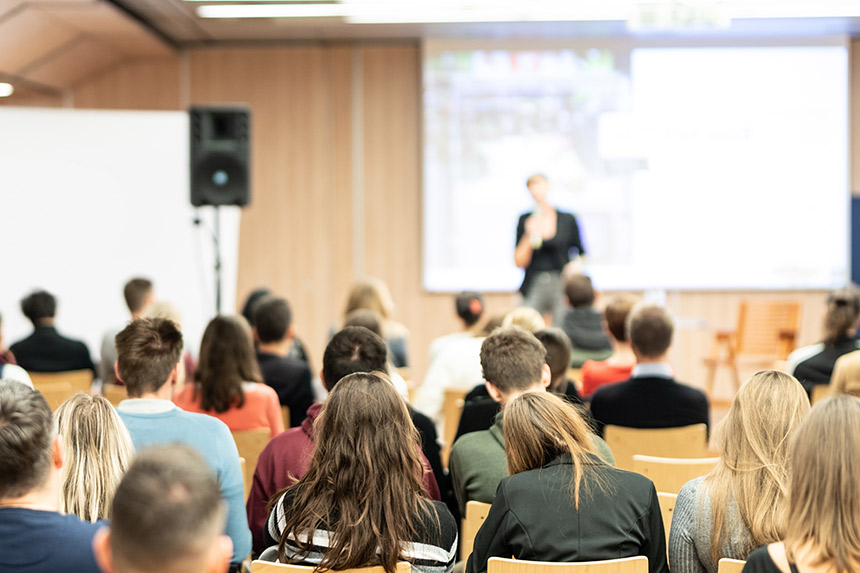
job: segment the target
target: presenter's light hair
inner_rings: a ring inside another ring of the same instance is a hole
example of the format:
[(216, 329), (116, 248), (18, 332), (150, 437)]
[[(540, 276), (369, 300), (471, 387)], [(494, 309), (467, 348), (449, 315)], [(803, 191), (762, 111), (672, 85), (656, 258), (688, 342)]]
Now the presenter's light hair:
[(723, 556), (720, 550), (738, 536), (738, 531), (729, 522), (727, 508), (734, 502), (748, 533), (740, 536), (738, 543), (743, 560), (754, 548), (781, 540), (786, 531), (790, 475), (789, 458), (790, 438), (809, 412), (809, 401), (804, 389), (793, 376), (777, 370), (765, 370), (757, 373), (744, 383), (733, 399), (728, 415), (717, 426), (715, 437), (720, 456), (719, 464), (704, 478), (711, 500), (711, 522), (704, 519), (704, 498), (699, 498), (697, 510), (700, 532), (711, 531), (711, 559), (715, 563)]
[(655, 358), (662, 356), (670, 347), (674, 328), (673, 320), (666, 309), (653, 303), (640, 303), (634, 307), (629, 316), (626, 330), (632, 346), (644, 357)]
[(509, 312), (504, 318), (502, 322), (502, 326), (517, 326), (530, 332), (534, 332), (547, 327), (544, 319), (540, 312), (533, 308), (529, 307), (518, 307)]
[(389, 290), (387, 286), (382, 280), (376, 278), (368, 277), (367, 278), (354, 282), (350, 290), (344, 315), (345, 316), (357, 309), (369, 309), (377, 312), (386, 320), (390, 319), (394, 311), (394, 304)]
[(482, 342), (480, 356), (484, 379), (491, 383), (504, 393), (528, 389), (541, 381), (542, 369), (546, 361), (546, 349), (532, 333), (516, 326), (507, 326), (496, 329)]
[(226, 507), (222, 499), (217, 481), (203, 457), (191, 447), (179, 444), (144, 449), (134, 461), (118, 487), (111, 508), (110, 537), (113, 559), (118, 571), (162, 572), (199, 571), (216, 539), (224, 530), (226, 519)]
[(860, 291), (854, 285), (832, 291), (828, 296), (824, 323), (825, 335), (825, 344), (830, 345), (835, 344), (838, 338), (847, 334), (852, 335), (860, 316)]
[(38, 392), (19, 382), (11, 380), (0, 380), (0, 498), (18, 498), (43, 485), (47, 479), (52, 458), (51, 445), (54, 434), (51, 411), (44, 397)]
[(572, 457), (573, 469), (570, 485), (570, 494), (574, 507), (579, 509), (582, 479), (586, 471), (594, 473), (590, 481), (599, 487), (601, 483), (600, 474), (601, 464), (586, 459), (588, 455), (595, 453), (588, 425), (575, 407), (557, 396), (546, 392), (527, 392), (513, 399), (505, 408), (504, 423), (505, 448), (508, 461), (508, 470), (510, 475), (541, 468), (560, 456), (568, 454)]
[(634, 307), (636, 303), (636, 299), (631, 296), (625, 295), (618, 295), (611, 298), (604, 310), (604, 317), (606, 321), (608, 330), (613, 338), (620, 342), (627, 341), (629, 338), (626, 331), (627, 318)]
[(855, 351), (844, 355), (837, 359), (834, 368), (830, 384), (830, 395), (846, 394), (860, 398), (860, 351)]
[(845, 394), (825, 399), (815, 405), (795, 434), (791, 446), (791, 481), (786, 533), (784, 539), (787, 555), (790, 561), (795, 561), (802, 547), (805, 560), (811, 567), (821, 567), (840, 573), (846, 573), (860, 570), (860, 482), (857, 478), (860, 473), (860, 399)]
[(115, 491), (122, 477), (130, 465), (134, 454), (134, 448), (128, 431), (111, 403), (100, 395), (91, 395), (80, 392), (65, 401), (55, 412), (55, 423), (64, 445), (65, 456), (61, 474), (60, 512), (74, 514), (86, 521), (93, 522), (110, 517), (109, 512)]
[(134, 398), (150, 392), (155, 392), (167, 382), (172, 370), (179, 362), (183, 348), (183, 338), (177, 323), (167, 318), (147, 318), (133, 320), (115, 337), (115, 344), (118, 358), (117, 362), (120, 378), (127, 388), (128, 396)]
[[(406, 543), (415, 538), (416, 524), (427, 518), (438, 526), (438, 517), (432, 504), (427, 500), (422, 478), (425, 469), (419, 456), (419, 435), (409, 416), (406, 404), (384, 372), (350, 374), (340, 380), (331, 392), (314, 426), (315, 446), (306, 475), (290, 489), (291, 503), (284, 508), (285, 522), (279, 542), (279, 558), (281, 562), (300, 561), (316, 548), (308, 531), (329, 530), (330, 545), (316, 569), (335, 571), (380, 564), (388, 573), (394, 573), (397, 562), (404, 560)], [(287, 550), (287, 539), (298, 551)], [(331, 515), (339, 516), (332, 524)]]
[(537, 183), (548, 183), (548, 178), (544, 174), (536, 173), (528, 177), (526, 181), (526, 187), (529, 188), (533, 185)]
[(42, 319), (54, 317), (56, 312), (56, 298), (51, 294), (43, 290), (37, 290), (26, 296), (21, 302), (21, 308), (23, 315), (35, 325)]
[(137, 313), (143, 310), (145, 305), (153, 290), (153, 283), (149, 279), (141, 278), (133, 278), (124, 285), (124, 297), (129, 311), (133, 313)]
[(194, 395), (200, 402), (201, 410), (223, 413), (232, 408), (241, 408), (245, 403), (245, 396), (242, 386), (244, 382), (264, 382), (257, 361), (250, 326), (242, 316), (219, 315), (210, 321), (202, 337), (198, 363), (194, 376), (196, 383)]

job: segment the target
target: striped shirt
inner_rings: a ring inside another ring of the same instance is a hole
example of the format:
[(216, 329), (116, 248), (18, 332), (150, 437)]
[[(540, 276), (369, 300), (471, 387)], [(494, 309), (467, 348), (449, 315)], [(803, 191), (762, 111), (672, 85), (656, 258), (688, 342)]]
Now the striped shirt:
[[(422, 514), (418, 519), (414, 539), (406, 541), (403, 548), (403, 558), (412, 564), (412, 571), (416, 573), (450, 573), (453, 567), (457, 545), (457, 531), (456, 522), (443, 502), (425, 500), (433, 505), (438, 515), (438, 526), (432, 517)], [(289, 509), (286, 505), (290, 502), (288, 490), (280, 498), (269, 516), (264, 535), (267, 546), (276, 545), (286, 524), (286, 515)], [(331, 545), (331, 533), (326, 530), (318, 530), (313, 532), (311, 553), (301, 558), (301, 564), (314, 565), (320, 563)], [(286, 541), (286, 552), (289, 557), (298, 557), (298, 548), (291, 535)]]

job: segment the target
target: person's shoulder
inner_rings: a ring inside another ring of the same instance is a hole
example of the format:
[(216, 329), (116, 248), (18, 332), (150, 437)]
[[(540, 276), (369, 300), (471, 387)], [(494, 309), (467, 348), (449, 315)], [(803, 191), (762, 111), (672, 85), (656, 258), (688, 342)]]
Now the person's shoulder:
[(491, 452), (495, 439), (489, 430), (479, 430), (462, 435), (451, 447), (450, 456), (456, 465), (461, 465), (475, 463), (476, 459), (476, 454), (482, 458)]
[(243, 385), (243, 390), (247, 396), (254, 399), (268, 402), (269, 400), (279, 401), (277, 393), (273, 388), (262, 382), (251, 382)]
[(297, 449), (298, 444), (306, 442), (312, 445), (311, 441), (301, 426), (286, 429), (270, 439), (263, 451), (268, 455), (276, 455)]
[(610, 385), (602, 386), (595, 391), (592, 400), (592, 406), (596, 400), (598, 402), (605, 400), (613, 400), (623, 396), (629, 389), (632, 383), (632, 379), (627, 379), (627, 380)]
[[(780, 569), (777, 565), (769, 550), (770, 546), (766, 545), (756, 549), (747, 556), (746, 563), (742, 571), (750, 573), (781, 573)], [(782, 547), (781, 543), (773, 544), (775, 550)]]
[(676, 386), (675, 389), (678, 394), (693, 400), (702, 400), (707, 401), (707, 397), (703, 390), (682, 382), (672, 379)]

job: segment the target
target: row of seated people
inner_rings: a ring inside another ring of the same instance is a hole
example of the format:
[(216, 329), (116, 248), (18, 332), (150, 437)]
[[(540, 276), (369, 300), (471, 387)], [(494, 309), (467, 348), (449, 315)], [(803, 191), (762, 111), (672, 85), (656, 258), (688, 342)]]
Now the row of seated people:
[[(720, 555), (746, 557), (743, 552), (772, 541), (774, 546), (748, 555), (750, 571), (787, 571), (790, 559), (805, 567), (824, 564), (842, 572), (857, 569), (859, 550), (852, 545), (857, 525), (854, 468), (859, 448), (860, 400), (843, 396), (823, 402), (808, 416), (809, 403), (798, 381), (783, 373), (765, 372), (748, 381), (736, 398), (729, 416), (717, 431), (722, 461), (712, 474), (687, 486), (687, 511), (680, 499), (669, 545), (673, 570), (715, 570), (701, 556)], [(263, 538), (281, 560), (314, 563), (334, 570), (379, 563), (392, 572), (396, 561), (406, 559), (418, 570), (446, 571), (453, 565), (457, 527), (444, 505), (428, 501), (420, 477), (427, 474), (418, 454), (418, 437), (405, 404), (384, 374), (355, 373), (338, 380), (313, 427), (315, 446), (309, 454), (307, 473), (294, 484), (272, 496)], [(645, 477), (613, 468), (597, 455), (596, 440), (580, 411), (540, 387), (520, 392), (506, 404), (502, 428), (509, 476), (500, 480), (490, 513), (476, 538), (468, 571), (485, 572), (489, 557), (497, 555), (529, 560), (576, 561), (646, 554), (650, 571), (667, 571), (665, 538), (654, 486)], [(0, 524), (8, 528), (0, 538), (9, 544), (0, 554), (19, 570), (45, 570), (46, 560), (63, 558), (65, 566), (86, 572), (94, 557), (85, 550), (96, 529), (55, 515), (50, 493), (60, 484), (65, 449), (51, 430), (51, 413), (36, 393), (13, 381), (0, 385), (0, 443), (7, 466), (1, 474)], [(167, 321), (136, 321), (118, 337), (120, 372), (124, 377), (130, 363), (148, 353), (150, 369), (170, 367), (167, 383), (174, 377), (177, 329)], [(511, 353), (519, 357), (519, 374), (532, 380), (548, 378), (541, 345), (527, 332), (514, 327), (499, 329), (487, 339), (484, 354), (489, 377), (506, 375)], [(137, 570), (170, 570), (160, 556), (154, 569), (145, 566), (154, 554), (142, 552)], [(120, 409), (120, 415), (134, 438), (140, 428)], [(50, 547), (36, 552), (26, 537), (35, 535)], [(200, 416), (178, 413), (172, 418), (204, 423)], [(91, 461), (105, 465), (106, 451), (95, 450)], [(166, 416), (157, 416), (159, 426), (176, 426)], [(103, 570), (110, 570), (110, 558), (101, 557)], [(111, 506), (120, 506), (121, 486)], [(105, 549), (106, 533), (94, 545)], [(140, 387), (129, 383), (129, 392), (136, 396)], [(224, 498), (225, 480), (220, 479), (220, 497)], [(139, 400), (157, 402), (144, 392)], [(75, 435), (60, 419), (57, 425)], [(91, 491), (90, 504), (101, 499)], [(181, 441), (196, 440), (186, 432)], [(822, 438), (833, 447), (821, 448)], [(207, 430), (219, 428), (217, 420)]]

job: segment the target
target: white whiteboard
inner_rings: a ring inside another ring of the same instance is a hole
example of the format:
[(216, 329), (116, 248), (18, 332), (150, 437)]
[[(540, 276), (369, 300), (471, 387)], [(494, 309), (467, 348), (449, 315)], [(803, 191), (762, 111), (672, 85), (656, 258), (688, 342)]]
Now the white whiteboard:
[[(197, 356), (202, 332), (215, 310), (212, 234), (214, 216), (210, 207), (198, 210), (204, 226), (193, 226), (196, 211), (189, 202), (188, 116), (183, 112), (96, 111), (0, 108), (0, 234), (2, 238), (3, 270), (0, 280), (0, 309), (6, 346), (30, 334), (32, 327), (20, 312), (20, 299), (36, 287), (47, 290), (58, 298), (57, 327), (61, 334), (84, 340), (97, 361), (103, 332), (113, 327), (122, 327), (129, 318), (121, 290), (127, 280), (138, 275), (154, 280), (156, 300), (172, 302), (181, 311), (186, 347)], [(239, 217), (238, 207), (221, 208), (221, 239), (223, 286), (222, 309), (235, 309)]]
[(429, 40), (424, 44), (423, 93), (424, 130), (423, 249), (424, 286), (430, 291), (516, 290), (523, 273), (512, 264), (517, 216), (533, 207), (524, 180), (533, 173), (546, 173), (552, 185), (548, 201), (577, 215), (588, 257), (585, 269), (601, 289), (795, 289), (828, 288), (844, 284), (849, 277), (848, 55), (844, 38), (819, 38), (752, 46), (657, 47), (605, 40), (601, 43)]

